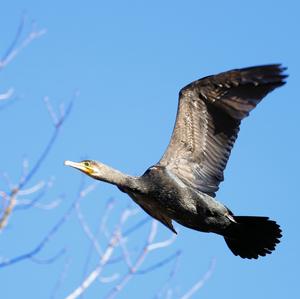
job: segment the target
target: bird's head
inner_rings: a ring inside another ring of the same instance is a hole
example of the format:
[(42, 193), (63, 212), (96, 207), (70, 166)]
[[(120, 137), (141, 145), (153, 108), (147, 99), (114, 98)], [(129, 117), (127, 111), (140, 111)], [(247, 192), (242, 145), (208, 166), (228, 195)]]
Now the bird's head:
[(97, 179), (101, 179), (102, 175), (102, 173), (106, 170), (104, 169), (103, 168), (103, 164), (99, 162), (97, 162), (93, 160), (84, 160), (80, 162), (76, 162), (68, 161), (68, 160), (64, 162), (64, 165), (69, 166), (70, 166), (77, 169), (93, 178)]

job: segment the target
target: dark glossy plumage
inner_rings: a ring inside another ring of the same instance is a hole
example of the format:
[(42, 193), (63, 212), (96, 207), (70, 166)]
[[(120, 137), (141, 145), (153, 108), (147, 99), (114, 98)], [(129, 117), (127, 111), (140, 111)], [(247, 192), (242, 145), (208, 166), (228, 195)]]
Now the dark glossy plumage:
[(283, 85), (286, 77), (283, 73), (284, 69), (279, 65), (275, 64), (234, 70), (203, 78), (188, 85), (180, 91), (177, 118), (171, 139), (168, 148), (159, 162), (150, 168), (140, 177), (126, 175), (102, 163), (94, 161), (83, 161), (79, 163), (66, 161), (65, 164), (76, 168), (96, 179), (115, 184), (121, 191), (125, 192), (150, 215), (165, 225), (171, 230), (176, 233), (172, 223), (173, 220), (189, 228), (204, 232), (213, 232), (223, 236), (228, 246), (234, 254), (249, 259), (268, 254), (273, 251), (281, 236), (281, 231), (279, 225), (267, 217), (247, 216), (236, 216), (225, 206), (214, 198), (220, 183), (223, 179), (223, 172), (228, 160), (230, 153), (238, 134), (241, 120), (246, 117), (267, 94), (276, 88)]

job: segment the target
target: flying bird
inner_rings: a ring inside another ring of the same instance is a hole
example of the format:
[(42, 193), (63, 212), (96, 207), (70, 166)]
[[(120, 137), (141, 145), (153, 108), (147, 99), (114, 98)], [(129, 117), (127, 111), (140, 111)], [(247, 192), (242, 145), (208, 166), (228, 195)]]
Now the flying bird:
[(65, 165), (73, 167), (95, 179), (116, 185), (122, 191), (126, 193), (148, 214), (159, 221), (176, 234), (172, 221), (198, 231), (215, 233), (224, 237), (226, 243), (234, 255), (249, 259), (256, 259), (272, 252), (282, 236), (280, 226), (274, 221), (267, 217), (255, 216), (237, 216), (227, 207), (214, 198), (223, 179), (223, 173), (239, 131), (240, 123), (270, 91), (285, 84), (284, 68), (278, 64), (272, 64), (232, 70), (203, 78), (189, 84), (180, 90), (176, 121), (168, 147), (159, 162), (147, 169), (142, 176), (131, 176), (120, 172), (102, 163), (92, 160), (86, 160), (79, 162), (65, 161)]

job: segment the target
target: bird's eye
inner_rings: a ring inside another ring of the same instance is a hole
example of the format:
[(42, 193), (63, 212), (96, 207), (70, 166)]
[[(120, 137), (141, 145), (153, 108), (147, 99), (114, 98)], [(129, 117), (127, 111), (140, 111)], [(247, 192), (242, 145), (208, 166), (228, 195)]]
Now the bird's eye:
[(90, 162), (86, 161), (84, 162), (84, 166), (89, 167), (90, 167)]

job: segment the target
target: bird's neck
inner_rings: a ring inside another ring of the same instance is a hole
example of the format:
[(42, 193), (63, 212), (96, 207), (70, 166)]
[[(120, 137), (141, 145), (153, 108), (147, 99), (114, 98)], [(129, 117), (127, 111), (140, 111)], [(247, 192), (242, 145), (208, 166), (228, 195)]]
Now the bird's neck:
[(94, 178), (117, 186), (123, 188), (136, 189), (138, 184), (138, 178), (136, 177), (125, 174), (107, 165), (102, 164), (101, 176), (95, 176)]

